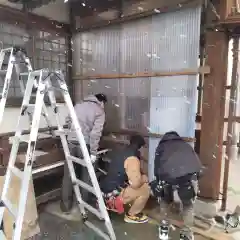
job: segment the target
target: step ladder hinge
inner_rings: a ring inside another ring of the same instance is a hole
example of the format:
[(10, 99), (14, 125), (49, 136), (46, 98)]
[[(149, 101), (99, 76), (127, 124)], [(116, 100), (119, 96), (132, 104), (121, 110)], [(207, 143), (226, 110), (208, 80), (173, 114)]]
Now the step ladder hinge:
[(54, 108), (54, 113), (58, 113), (58, 107), (56, 105)]

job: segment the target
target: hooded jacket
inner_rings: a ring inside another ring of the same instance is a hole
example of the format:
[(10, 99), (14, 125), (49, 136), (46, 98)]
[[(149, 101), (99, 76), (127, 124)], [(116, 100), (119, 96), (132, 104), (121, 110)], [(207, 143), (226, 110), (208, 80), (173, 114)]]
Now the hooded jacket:
[[(90, 145), (90, 152), (92, 155), (96, 155), (99, 146), (99, 142), (101, 137), (103, 128), (105, 121), (105, 114), (104, 109), (102, 105), (94, 95), (91, 95), (87, 97), (81, 103), (77, 103), (74, 107), (75, 111), (85, 139), (86, 143)], [(68, 141), (72, 142), (77, 141), (77, 137), (75, 131), (74, 126), (71, 126), (71, 121), (69, 125), (69, 116), (67, 120), (68, 121), (69, 127), (71, 131), (68, 135)]]
[(180, 137), (177, 132), (167, 132), (162, 138), (159, 143), (155, 153), (154, 168), (154, 173), (157, 179), (164, 181), (170, 182), (175, 180), (175, 179), (179, 178), (195, 173), (201, 173), (202, 165), (198, 157), (193, 148)]

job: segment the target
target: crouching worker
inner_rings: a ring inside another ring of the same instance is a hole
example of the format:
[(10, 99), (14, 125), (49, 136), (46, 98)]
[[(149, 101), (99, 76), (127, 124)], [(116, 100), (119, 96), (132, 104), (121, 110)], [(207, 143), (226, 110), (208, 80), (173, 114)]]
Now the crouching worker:
[[(182, 139), (178, 134), (179, 133), (172, 131), (174, 132), (167, 132), (160, 141), (155, 151), (154, 170), (155, 180), (150, 184), (154, 195), (160, 200), (160, 207), (163, 214), (167, 213), (168, 204), (175, 203), (180, 207), (180, 210), (183, 215), (183, 219), (186, 226), (191, 227), (193, 224), (194, 218), (193, 205), (198, 192), (198, 181), (202, 166), (200, 161), (197, 155), (191, 146)], [(192, 239), (191, 237), (183, 239)]]
[(122, 149), (117, 150), (112, 152), (111, 157), (111, 163), (110, 163), (107, 175), (101, 180), (100, 185), (105, 197), (115, 192), (119, 192), (118, 200), (120, 198), (123, 204), (131, 204), (129, 211), (125, 215), (124, 221), (130, 223), (144, 223), (148, 221), (148, 217), (143, 214), (142, 212), (149, 198), (150, 194), (150, 188), (149, 188), (147, 176), (141, 174), (140, 163), (140, 150), (145, 144), (143, 137), (137, 135), (131, 137), (129, 145)]
[[(105, 115), (104, 106), (107, 101), (106, 95), (102, 94), (98, 94), (89, 96), (84, 99), (83, 102), (77, 103), (74, 107), (81, 129), (93, 164), (96, 160), (96, 157), (100, 139), (102, 135), (102, 132), (105, 121)], [(63, 212), (68, 213), (71, 211), (73, 204), (73, 188), (71, 180), (67, 163), (65, 161), (64, 171), (64, 175), (62, 184), (61, 195), (61, 203), (60, 207)], [(70, 154), (75, 157), (83, 158), (81, 150), (74, 127), (71, 122), (71, 119), (67, 118), (68, 128), (71, 130), (67, 137), (68, 145), (70, 150)], [(73, 162), (77, 178), (90, 185), (92, 185), (90, 179), (89, 172), (88, 174), (87, 168), (83, 167), (79, 164), (74, 163)], [(82, 198), (86, 203), (91, 201), (90, 197), (91, 197), (90, 193), (84, 189), (81, 188), (80, 190)]]

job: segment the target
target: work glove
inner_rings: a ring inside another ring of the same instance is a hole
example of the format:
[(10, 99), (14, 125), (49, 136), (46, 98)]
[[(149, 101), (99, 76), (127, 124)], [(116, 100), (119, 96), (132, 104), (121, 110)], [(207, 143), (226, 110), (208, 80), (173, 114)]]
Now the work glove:
[(90, 158), (93, 165), (95, 163), (97, 158), (96, 157), (95, 155), (90, 155)]

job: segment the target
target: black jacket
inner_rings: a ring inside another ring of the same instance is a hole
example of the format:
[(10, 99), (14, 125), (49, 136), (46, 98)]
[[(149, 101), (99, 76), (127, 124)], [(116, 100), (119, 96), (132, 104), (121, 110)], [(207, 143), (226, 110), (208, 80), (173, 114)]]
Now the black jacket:
[(175, 132), (167, 132), (162, 138), (159, 143), (155, 153), (154, 167), (154, 171), (155, 177), (159, 180), (165, 181), (169, 183), (177, 179), (190, 175), (194, 173), (201, 173), (202, 165), (197, 155), (192, 147), (187, 143)]
[(100, 183), (101, 189), (104, 193), (109, 193), (118, 188), (121, 187), (123, 188), (125, 186), (125, 182), (129, 179), (128, 178), (125, 171), (124, 164), (125, 161), (128, 157), (135, 156), (139, 158), (140, 153), (137, 149), (130, 145), (128, 146), (119, 148), (112, 151), (109, 153), (108, 157), (111, 161), (108, 168), (107, 173), (107, 175), (102, 179)]

